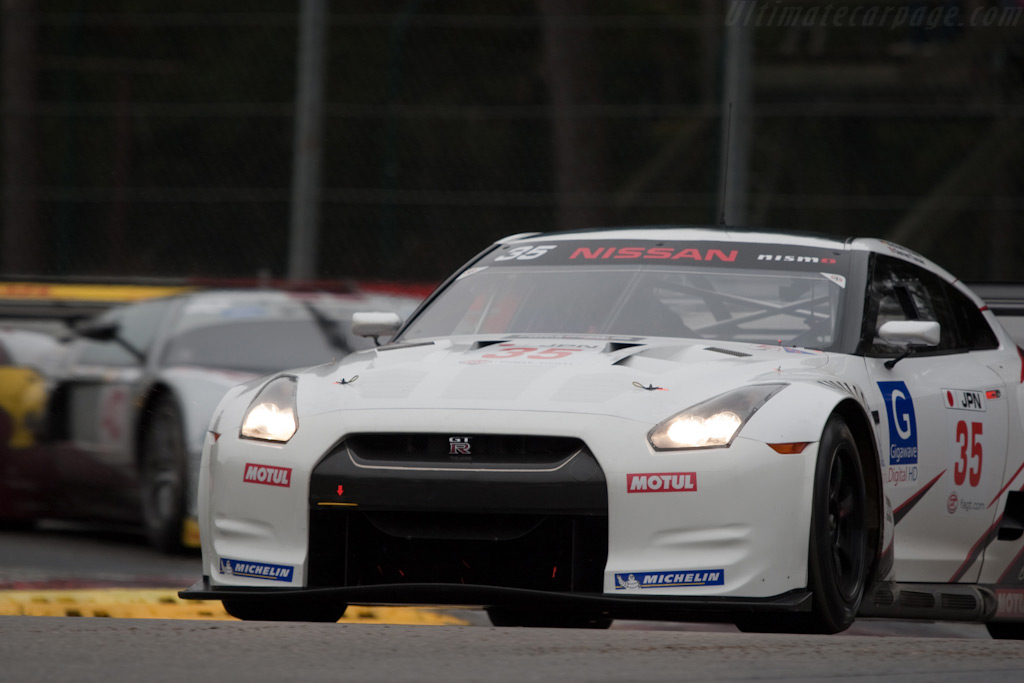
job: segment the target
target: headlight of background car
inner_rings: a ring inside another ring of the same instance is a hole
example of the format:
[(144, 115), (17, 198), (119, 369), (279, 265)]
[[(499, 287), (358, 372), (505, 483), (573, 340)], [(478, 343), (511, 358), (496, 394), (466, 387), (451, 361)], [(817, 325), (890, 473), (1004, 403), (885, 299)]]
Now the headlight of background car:
[(728, 447), (743, 424), (751, 418), (758, 409), (788, 384), (763, 384), (733, 390), (693, 406), (665, 420), (649, 432), (648, 439), (656, 451), (722, 447)]
[(279, 442), (287, 442), (297, 430), (297, 419), (295, 405), (296, 378), (283, 375), (271, 381), (264, 386), (250, 405), (245, 415), (241, 430), (241, 437)]

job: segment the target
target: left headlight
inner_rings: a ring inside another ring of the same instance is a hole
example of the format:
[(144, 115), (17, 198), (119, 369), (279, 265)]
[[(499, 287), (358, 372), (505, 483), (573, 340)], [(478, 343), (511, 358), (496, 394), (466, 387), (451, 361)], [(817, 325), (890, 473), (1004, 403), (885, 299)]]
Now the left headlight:
[(773, 383), (745, 387), (725, 393), (691, 407), (670, 417), (653, 428), (648, 435), (649, 442), (656, 451), (725, 447), (729, 446), (740, 429), (763, 404), (788, 384)]
[(295, 404), (296, 378), (288, 376), (282, 376), (271, 381), (262, 388), (250, 405), (245, 415), (241, 430), (241, 437), (246, 438), (278, 442), (286, 442), (295, 434), (298, 425)]

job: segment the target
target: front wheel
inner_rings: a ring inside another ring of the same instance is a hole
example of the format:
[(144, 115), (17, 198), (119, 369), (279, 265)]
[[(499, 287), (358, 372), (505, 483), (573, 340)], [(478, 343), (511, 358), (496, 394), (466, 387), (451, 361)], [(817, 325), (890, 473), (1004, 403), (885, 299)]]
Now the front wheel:
[(812, 609), (810, 613), (792, 613), (773, 615), (749, 615), (736, 620), (736, 625), (743, 632), (790, 632), (831, 634), (846, 630), (853, 623), (864, 593), (867, 568), (867, 545), (866, 484), (857, 446), (849, 427), (839, 416), (833, 415), (826, 424), (819, 446), (812, 495), (808, 563), (808, 587), (812, 594)]
[(820, 633), (835, 633), (845, 630), (853, 623), (864, 592), (867, 567), (867, 542), (866, 485), (857, 446), (849, 427), (839, 416), (834, 415), (827, 421), (819, 448), (812, 502), (810, 548), (808, 562), (809, 586), (813, 594), (813, 607), (808, 623), (809, 631)]
[(148, 538), (153, 546), (166, 553), (181, 552), (183, 527), (185, 517), (188, 455), (185, 443), (181, 413), (177, 403), (171, 395), (163, 395), (154, 402), (145, 427), (140, 465), (140, 472), (142, 491), (142, 512)]

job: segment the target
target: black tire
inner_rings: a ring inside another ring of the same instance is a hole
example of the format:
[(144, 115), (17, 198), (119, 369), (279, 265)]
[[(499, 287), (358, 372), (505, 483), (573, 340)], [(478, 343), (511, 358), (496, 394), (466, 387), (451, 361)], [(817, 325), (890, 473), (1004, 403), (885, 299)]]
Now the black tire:
[(173, 397), (166, 394), (157, 398), (152, 406), (145, 424), (140, 462), (141, 503), (144, 525), (151, 545), (165, 553), (183, 552), (182, 536), (186, 505), (187, 469), (187, 454), (181, 413), (177, 403)]
[(856, 443), (846, 423), (838, 415), (833, 415), (826, 424), (819, 447), (812, 498), (808, 562), (808, 587), (814, 596), (811, 613), (767, 615), (752, 615), (736, 620), (737, 628), (747, 632), (790, 632), (831, 634), (846, 630), (853, 623), (864, 593), (868, 555), (867, 544), (866, 485)]
[(221, 600), (225, 610), (230, 615), (240, 620), (326, 622), (337, 622), (344, 615), (348, 604), (328, 601), (319, 602), (307, 601), (288, 603), (277, 600), (271, 602), (228, 600)]
[(1018, 622), (987, 622), (986, 627), (990, 635), (993, 639), (1006, 640), (1024, 640), (1024, 623)]
[(611, 626), (613, 619), (606, 615), (598, 612), (548, 611), (541, 609), (532, 610), (516, 608), (496, 607), (490, 607), (485, 610), (493, 626), (502, 627), (539, 627), (562, 628), (607, 629)]
[(847, 629), (854, 621), (864, 593), (868, 556), (867, 540), (866, 485), (857, 446), (850, 429), (839, 416), (833, 415), (826, 425), (819, 448), (812, 505), (810, 548), (808, 563), (810, 588), (813, 594), (813, 607), (807, 630), (816, 633), (836, 633)]

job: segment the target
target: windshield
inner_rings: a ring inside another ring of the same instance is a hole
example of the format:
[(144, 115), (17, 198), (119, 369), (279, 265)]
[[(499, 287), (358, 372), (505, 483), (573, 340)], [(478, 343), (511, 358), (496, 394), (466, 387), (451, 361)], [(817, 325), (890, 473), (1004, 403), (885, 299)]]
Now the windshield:
[(330, 345), (316, 323), (310, 320), (251, 319), (189, 328), (170, 340), (163, 359), (163, 365), (188, 365), (261, 374), (324, 363), (340, 357), (343, 353)]
[(846, 278), (836, 259), (787, 267), (784, 262), (756, 262), (750, 267), (705, 263), (698, 265), (652, 265), (641, 262), (617, 263), (602, 260), (563, 265), (570, 258), (544, 265), (531, 263), (503, 263), (492, 258), (491, 265), (468, 269), (425, 309), (402, 335), (402, 340), (484, 334), (568, 334), (673, 337), (788, 345), (822, 349), (832, 346), (836, 338)]

